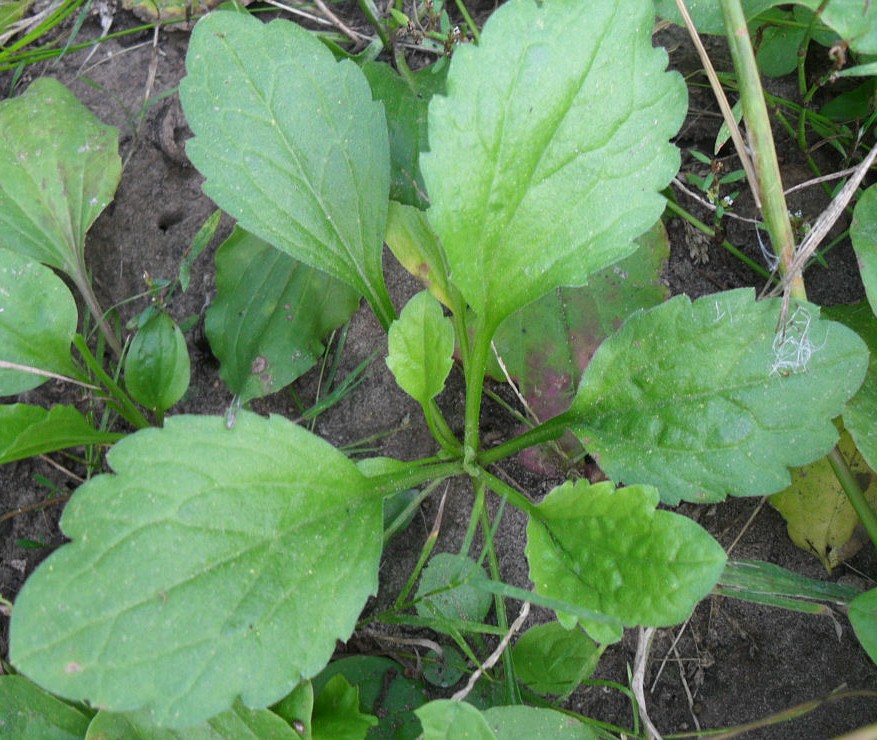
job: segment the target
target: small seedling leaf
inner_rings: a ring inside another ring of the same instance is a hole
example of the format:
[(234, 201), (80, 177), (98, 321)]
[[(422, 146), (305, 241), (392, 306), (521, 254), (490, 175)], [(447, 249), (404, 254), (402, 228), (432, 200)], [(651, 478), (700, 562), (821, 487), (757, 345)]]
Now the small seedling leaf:
[(396, 321), (390, 327), (388, 338), (388, 355), (386, 362), (400, 387), (413, 398), (425, 406), (442, 391), (453, 364), (454, 341), (454, 330), (451, 320), (444, 316), (440, 303), (424, 290), (411, 298)]
[(117, 714), (101, 711), (91, 722), (84, 740), (107, 740), (111, 738), (136, 738), (140, 740), (179, 740), (182, 736), (187, 740), (229, 740), (269, 738), (273, 740), (300, 740), (301, 736), (278, 715), (267, 709), (248, 709), (237, 701), (233, 708), (211, 719), (192, 727), (186, 728), (185, 733), (155, 726), (144, 713)]
[(434, 700), (414, 711), (423, 726), (423, 740), (455, 740), (460, 737), (468, 740), (496, 740), (497, 736), (491, 729), (485, 718), (480, 711), (468, 703), (449, 700)]
[[(53, 373), (76, 377), (80, 376), (71, 358), (71, 344), (76, 329), (78, 314), (74, 298), (62, 280), (51, 270), (30, 258), (0, 247), (0, 360)], [(0, 396), (16, 395), (39, 386), (47, 380), (45, 376), (17, 370), (0, 368)]]
[[(790, 487), (770, 497), (770, 502), (786, 519), (789, 536), (800, 548), (815, 555), (829, 572), (856, 554), (868, 538), (857, 533), (858, 517), (827, 459), (823, 458), (803, 467), (792, 470), (792, 483)], [(842, 431), (838, 446), (872, 507), (877, 506), (877, 475), (863, 460), (849, 434)]]
[(71, 406), (56, 406), (48, 410), (40, 407), (23, 404), (0, 405), (0, 464), (78, 446), (110, 444), (122, 438), (123, 434), (96, 430), (79, 411)]
[(516, 674), (519, 680), (537, 693), (545, 695), (567, 695), (592, 674), (603, 652), (599, 645), (592, 640), (577, 626), (567, 629), (558, 622), (550, 622), (532, 627), (519, 638), (512, 650)]
[(877, 589), (871, 589), (852, 600), (849, 606), (848, 615), (857, 637), (864, 648), (873, 661), (877, 662)]
[(765, 495), (784, 489), (791, 481), (787, 467), (802, 466), (826, 454), (838, 440), (832, 420), (862, 383), (868, 360), (867, 348), (855, 333), (840, 324), (820, 319), (817, 307), (803, 306), (793, 312), (784, 340), (775, 333), (780, 300), (756, 301), (752, 289), (741, 289), (704, 297), (694, 302), (680, 295), (656, 308), (632, 316), (617, 333), (603, 343), (587, 368), (568, 416), (574, 431), (610, 478), (628, 484), (644, 483), (658, 487), (664, 502), (723, 500), (728, 495)]
[[(249, 708), (264, 708), (285, 696), (297, 683), (318, 673), (329, 660), (337, 640), (349, 637), (367, 597), (376, 591), (382, 527), (381, 497), (370, 492), (368, 481), (346, 457), (321, 439), (279, 417), (262, 418), (241, 410), (231, 430), (223, 417), (171, 417), (164, 427), (139, 431), (120, 442), (107, 456), (114, 474), (100, 475), (79, 488), (66, 507), (60, 526), (72, 541), (52, 554), (29, 579), (16, 600), (10, 638), (10, 661), (22, 672), (53, 693), (115, 711), (144, 710), (154, 724), (171, 727), (194, 725), (229, 709), (239, 696)], [(331, 593), (331, 609), (324, 608)]]
[(360, 711), (359, 689), (351, 685), (342, 674), (335, 674), (325, 685), (315, 698), (314, 703), (312, 725), (312, 735), (315, 740), (363, 740), (370, 729), (378, 724), (377, 717)]
[(541, 708), (520, 706), (495, 706), (484, 710), (482, 714), (497, 738), (505, 740), (530, 740), (534, 738), (550, 738), (560, 740), (591, 740), (604, 736), (595, 734), (593, 729), (571, 716), (549, 708)]
[(477, 588), (477, 584), (488, 579), (483, 570), (470, 557), (451, 553), (439, 553), (432, 558), (422, 573), (417, 593), (418, 598), (423, 597), (416, 605), (417, 613), (424, 617), (434, 617), (437, 613), (446, 619), (457, 621), (480, 622), (485, 618), (493, 602), (491, 594), (486, 591)]
[(428, 149), (427, 128), (427, 114), (429, 102), (433, 95), (443, 93), (448, 67), (445, 59), (410, 75), (413, 86), (397, 74), (388, 64), (381, 62), (370, 62), (363, 65), (362, 69), (368, 81), (375, 99), (384, 103), (387, 117), (391, 162), (390, 199), (422, 209), (428, 206), (423, 179), (419, 167), (419, 153)]
[(486, 326), (492, 328), (517, 309), (560, 286), (584, 285), (592, 274), (635, 251), (633, 240), (653, 225), (665, 207), (660, 191), (679, 170), (679, 154), (667, 140), (676, 133), (686, 111), (686, 91), (680, 75), (666, 72), (667, 54), (651, 45), (654, 9), (650, 0), (536, 3), (531, 0), (514, 0), (501, 6), (485, 24), (479, 45), (465, 45), (455, 51), (447, 82), (447, 97), (434, 97), (429, 109), (429, 151), (420, 157), (431, 203), (429, 216), (448, 256), (455, 284)]
[(382, 104), (375, 102), (361, 70), (351, 61), (336, 62), (330, 51), (311, 32), (282, 19), (265, 24), (249, 15), (235, 12), (216, 12), (200, 20), (193, 33), (187, 56), (188, 75), (180, 84), (180, 96), (188, 122), (196, 136), (187, 143), (187, 155), (206, 178), (204, 191), (246, 229), (299, 260), (330, 273), (364, 294), (386, 327), (394, 316), (382, 275), (382, 253), (390, 178), (388, 133)]
[(78, 740), (84, 737), (89, 725), (89, 718), (83, 713), (41, 689), (23, 676), (11, 675), (2, 675), (0, 679), (0, 729), (6, 738), (40, 738), (40, 740)]
[[(659, 500), (658, 491), (645, 485), (617, 489), (609, 482), (592, 485), (583, 480), (555, 488), (537, 507), (528, 524), (526, 553), (530, 566), (530, 577), (537, 593), (571, 602), (618, 619), (626, 626), (667, 626), (679, 623), (688, 617), (698, 601), (708, 594), (722, 573), (727, 558), (719, 543), (692, 520), (672, 512), (656, 509)], [(601, 643), (621, 636), (614, 627), (595, 623), (581, 623), (590, 635)], [(569, 615), (557, 614), (561, 623), (571, 628), (577, 620)]]
[(180, 329), (166, 313), (157, 312), (139, 329), (132, 342), (125, 359), (125, 385), (134, 400), (161, 415), (183, 397), (189, 385), (191, 368), (187, 345)]
[(238, 227), (220, 247), (216, 256), (216, 273), (217, 296), (206, 313), (205, 328), (213, 352), (220, 361), (220, 375), (228, 388), (244, 402), (278, 391), (312, 368), (324, 351), (322, 340), (327, 333), (344, 323), (358, 307), (359, 295), (346, 284), (324, 272), (304, 264)]
[(112, 199), (121, 175), (117, 130), (103, 124), (61, 83), (51, 78), (40, 78), (33, 83), (23, 95), (0, 102), (0, 245), (62, 270), (84, 284), (84, 238), (89, 227)]

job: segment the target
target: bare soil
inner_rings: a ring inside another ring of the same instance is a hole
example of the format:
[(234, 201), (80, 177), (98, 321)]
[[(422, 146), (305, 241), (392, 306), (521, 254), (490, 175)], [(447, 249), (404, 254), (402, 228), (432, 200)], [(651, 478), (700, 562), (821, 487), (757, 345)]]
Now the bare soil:
[[(700, 604), (688, 626), (660, 631), (654, 642), (647, 681), (649, 712), (656, 726), (666, 735), (757, 721), (814, 699), (825, 700), (800, 719), (751, 731), (750, 738), (827, 738), (877, 721), (876, 699), (843, 697), (844, 691), (877, 690), (877, 670), (859, 646), (844, 615), (811, 617), (714, 597)], [(105, 307), (144, 291), (144, 276), (172, 278), (189, 241), (215, 207), (201, 192), (202, 177), (186, 162), (183, 146), (187, 133), (175, 92), (183, 74), (188, 35), (182, 32), (161, 32), (155, 45), (149, 32), (102, 44), (89, 59), (86, 52), (67, 55), (60, 63), (29, 67), (19, 89), (41, 74), (58, 77), (104, 121), (119, 128), (125, 169), (116, 198), (89, 233), (88, 254), (99, 296)], [(22, 509), (26, 512), (0, 520), (0, 594), (11, 601), (38, 563), (65, 540), (57, 527), (64, 496), (73, 492), (84, 469), (75, 459), (57, 455), (0, 466), (0, 515)], [(681, 510), (704, 525), (727, 547), (736, 541), (732, 557), (762, 559), (814, 578), (849, 579), (871, 587), (877, 574), (877, 559), (870, 545), (829, 577), (816, 559), (790, 543), (781, 517), (760, 499), (744, 499), (711, 506), (684, 505)], [(435, 452), (417, 407), (398, 388), (379, 358), (356, 393), (319, 418), (314, 431), (340, 447), (384, 431), (388, 433), (374, 444), (377, 453), (409, 460)], [(762, 284), (746, 266), (716, 245), (707, 245), (708, 263), (692, 260), (692, 229), (676, 218), (668, 223), (673, 252), (665, 276), (673, 292), (698, 296), (738, 286)], [(369, 609), (388, 602), (408, 576), (437, 514), (438, 496), (426, 501), (410, 528), (388, 546), (381, 572), (381, 592)], [(192, 387), (174, 413), (223, 414), (231, 401), (199, 326), (188, 334), (193, 365)], [(863, 296), (852, 251), (846, 242), (830, 252), (828, 269), (817, 268), (808, 275), (810, 297), (821, 303), (853, 302)], [(232, 226), (226, 217), (212, 246), (196, 263), (190, 290), (171, 306), (176, 319), (202, 315), (213, 293), (213, 252)], [(596, 687), (578, 690), (568, 706), (603, 721), (632, 727), (631, 703), (617, 690)], [(523, 587), (529, 586), (523, 553), (525, 521), (513, 512), (507, 514), (497, 544), (505, 581)], [(709, 152), (720, 124), (708, 92), (693, 92), (692, 115), (680, 134), (679, 146)], [(463, 481), (450, 483), (437, 551), (456, 551), (465, 532), (470, 504), (469, 487)], [(347, 373), (387, 340), (365, 307), (354, 318), (340, 364)], [(637, 634), (633, 631), (606, 653), (596, 677), (628, 685), (628, 668), (633, 665)], [(561, 481), (537, 476), (512, 459), (501, 472), (536, 499)], [(51, 383), (21, 398), (30, 404), (84, 403), (80, 392)], [(484, 434), (497, 442), (514, 434), (514, 419), (488, 401)], [(385, 261), (397, 308), (419, 288), (388, 254)], [(463, 395), (461, 379), (455, 376), (439, 401), (454, 424), (462, 425)], [(814, 219), (827, 202), (819, 188), (809, 188), (793, 198), (790, 205)], [(728, 238), (761, 262), (751, 225), (731, 221)], [(810, 177), (795, 147), (782, 149), (787, 186)], [(289, 392), (253, 404), (256, 411), (297, 415)], [(673, 50), (673, 64), (685, 69), (694, 65), (683, 35), (661, 38)], [(314, 371), (297, 383), (297, 393), (306, 401), (314, 397), (318, 377)], [(144, 308), (145, 298), (118, 306), (124, 320)], [(679, 201), (709, 223), (712, 217), (683, 193)], [(8, 619), (0, 616), (0, 655), (7, 656)], [(91, 17), (80, 32), (85, 39), (100, 36), (98, 21)], [(115, 26), (135, 25), (133, 18), (118, 10)], [(751, 216), (745, 193), (737, 211)], [(729, 68), (718, 47), (718, 66)], [(825, 171), (842, 168), (828, 160)], [(535, 610), (530, 620), (547, 616)]]

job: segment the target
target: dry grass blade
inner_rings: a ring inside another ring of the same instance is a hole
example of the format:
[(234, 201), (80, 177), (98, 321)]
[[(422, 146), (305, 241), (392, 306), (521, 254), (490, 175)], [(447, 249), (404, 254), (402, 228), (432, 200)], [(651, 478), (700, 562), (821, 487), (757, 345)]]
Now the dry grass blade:
[(20, 34), (26, 34), (33, 30), (41, 23), (53, 14), (57, 9), (63, 5), (64, 0), (55, 0), (41, 10), (32, 15), (9, 24), (6, 28), (0, 35), (0, 47), (5, 46), (11, 39)]
[(726, 96), (719, 81), (714, 68), (685, 5), (684, 0), (676, 0), (676, 4), (685, 22), (693, 43), (701, 60), (725, 122), (728, 128), (747, 178), (757, 208), (761, 210), (761, 200), (755, 168)]

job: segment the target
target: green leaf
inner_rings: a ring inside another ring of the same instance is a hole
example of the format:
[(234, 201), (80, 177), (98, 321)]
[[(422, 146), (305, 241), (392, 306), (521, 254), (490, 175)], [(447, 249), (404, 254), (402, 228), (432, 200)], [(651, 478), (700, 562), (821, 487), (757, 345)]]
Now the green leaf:
[(285, 722), (297, 732), (300, 737), (306, 740), (311, 740), (312, 736), (311, 729), (314, 699), (314, 688), (311, 681), (305, 681), (300, 684), (280, 702), (272, 707), (271, 711), (283, 718)]
[[(638, 310), (655, 306), (666, 300), (669, 291), (660, 281), (669, 253), (669, 241), (663, 225), (659, 222), (640, 239), (636, 252), (620, 262), (593, 275), (587, 287), (559, 289), (516, 312), (501, 325), (495, 337), (497, 350), (508, 372), (541, 422), (553, 417), (569, 408), (584, 369), (603, 340), (618, 329), (626, 317)], [(498, 366), (490, 371), (497, 380), (504, 380), (504, 375)]]
[(414, 711), (423, 726), (423, 740), (496, 740), (496, 736), (479, 710), (467, 703), (449, 700), (434, 700)]
[(367, 597), (376, 591), (382, 527), (381, 499), (349, 460), (323, 440), (279, 417), (263, 418), (241, 411), (232, 430), (221, 417), (171, 417), (164, 427), (139, 431), (119, 443), (107, 456), (115, 474), (96, 477), (78, 489), (65, 509), (60, 526), (72, 541), (52, 554), (28, 580), (16, 600), (10, 638), (10, 660), (18, 669), (52, 692), (114, 711), (145, 710), (154, 723), (175, 728), (199, 723), (230, 708), (238, 695), (249, 708), (263, 708), (279, 700), (299, 682), (316, 674), (329, 660), (337, 640), (349, 637)]
[(792, 12), (782, 12), (778, 11), (770, 14), (765, 20), (765, 24), (760, 33), (760, 42), (757, 50), (756, 59), (759, 69), (763, 75), (770, 77), (780, 77), (794, 72), (797, 68), (798, 61), (797, 52), (807, 32), (807, 26), (802, 24), (795, 24)]
[[(690, 518), (656, 508), (659, 501), (658, 491), (648, 486), (632, 486), (617, 490), (608, 482), (592, 485), (583, 480), (555, 488), (537, 507), (528, 525), (526, 553), (530, 566), (530, 577), (537, 593), (571, 602), (619, 619), (625, 626), (671, 626), (687, 618), (699, 600), (708, 594), (722, 573), (727, 558), (719, 543)], [(595, 623), (583, 623), (583, 627), (599, 642), (607, 642), (618, 635), (614, 627)], [(557, 614), (561, 623), (570, 628), (577, 621), (573, 616)]]
[(77, 740), (84, 737), (89, 725), (89, 719), (86, 715), (41, 689), (22, 676), (4, 675), (0, 677), (0, 728), (4, 737), (17, 739), (36, 738), (43, 740)]
[[(805, 467), (792, 470), (792, 486), (770, 497), (770, 502), (782, 515), (786, 521), (789, 535), (798, 547), (815, 555), (829, 572), (856, 554), (867, 540), (867, 536), (858, 536), (856, 532), (859, 519), (826, 457)], [(852, 472), (856, 477), (872, 507), (877, 506), (877, 476), (862, 458), (849, 434), (842, 431), (838, 446)]]
[(346, 284), (317, 269), (306, 265), (238, 227), (220, 247), (216, 255), (216, 278), (217, 296), (206, 313), (205, 328), (213, 352), (220, 361), (220, 375), (225, 383), (243, 402), (278, 391), (295, 380), (316, 364), (324, 349), (322, 338), (348, 319), (358, 307), (359, 295)]
[[(76, 377), (80, 375), (71, 358), (71, 344), (78, 320), (78, 314), (74, 298), (62, 280), (49, 269), (28, 257), (0, 248), (0, 360), (58, 374)], [(0, 396), (15, 395), (37, 387), (47, 380), (45, 376), (9, 369), (0, 369)]]
[(51, 410), (24, 404), (0, 405), (0, 464), (72, 447), (109, 444), (121, 439), (125, 435), (96, 430), (78, 410), (71, 406), (55, 406)]
[(87, 230), (113, 197), (121, 175), (117, 130), (103, 124), (61, 83), (51, 78), (40, 78), (33, 83), (23, 95), (0, 102), (0, 245), (59, 269), (85, 282), (84, 239)]
[(187, 56), (188, 75), (180, 84), (180, 95), (187, 120), (196, 136), (187, 143), (187, 155), (206, 178), (204, 191), (247, 230), (298, 259), (331, 274), (363, 293), (386, 328), (395, 315), (384, 285), (381, 262), (389, 188), (389, 145), (383, 106), (373, 101), (367, 82), (355, 62), (336, 62), (328, 49), (310, 32), (282, 19), (266, 24), (246, 14), (218, 11), (200, 20), (193, 32)]
[(873, 311), (877, 314), (877, 185), (873, 185), (865, 191), (856, 204), (853, 214), (853, 219), (850, 229), (850, 238), (858, 260), (861, 276), (865, 287), (867, 298)]
[(687, 109), (684, 81), (675, 73), (666, 73), (667, 53), (651, 46), (654, 10), (650, 0), (602, 0), (598, 2), (513, 0), (501, 6), (485, 24), (479, 45), (464, 45), (455, 51), (447, 83), (447, 97), (434, 97), (429, 110), (430, 151), (420, 159), (431, 202), (429, 216), (447, 254), (455, 283), (485, 325), (492, 330), (514, 311), (559, 286), (583, 285), (591, 274), (634, 252), (633, 240), (655, 223), (665, 207), (660, 192), (678, 171), (680, 154), (667, 140), (677, 132)]
[(107, 740), (111, 738), (136, 738), (140, 740), (238, 740), (270, 738), (274, 740), (299, 740), (300, 736), (283, 719), (267, 709), (250, 710), (237, 701), (233, 708), (209, 720), (181, 731), (159, 727), (153, 724), (142, 714), (117, 714), (101, 711), (91, 723), (85, 740)]
[(446, 379), (453, 365), (454, 331), (451, 320), (443, 315), (441, 304), (427, 292), (423, 291), (411, 298), (396, 321), (390, 327), (388, 338), (388, 355), (386, 363), (401, 388), (424, 407), (444, 389)]
[(330, 663), (314, 680), (314, 687), (322, 688), (333, 676), (341, 673), (352, 686), (357, 687), (360, 693), (360, 710), (366, 713), (376, 715), (379, 719), (378, 726), (372, 731), (371, 736), (393, 738), (413, 738), (418, 735), (420, 726), (412, 711), (427, 702), (426, 687), (421, 679), (408, 679), (399, 663), (385, 657), (360, 655), (346, 658)]
[(877, 663), (877, 589), (872, 589), (857, 597), (850, 602), (848, 613), (849, 618), (857, 637), (864, 648), (873, 661)]
[(391, 162), (390, 199), (422, 209), (428, 206), (423, 179), (419, 167), (419, 153), (428, 149), (427, 124), (427, 114), (429, 102), (433, 95), (443, 93), (448, 69), (447, 59), (441, 60), (410, 75), (411, 85), (397, 74), (390, 65), (382, 62), (370, 62), (363, 65), (362, 70), (371, 88), (374, 98), (384, 103), (387, 119)]
[(487, 578), (486, 574), (472, 559), (466, 556), (452, 553), (440, 553), (432, 557), (422, 574), (416, 595), (420, 600), (416, 605), (417, 613), (424, 617), (432, 617), (438, 614), (447, 619), (474, 622), (482, 622), (490, 609), (493, 599), (489, 593), (476, 587)]
[(453, 310), (460, 305), (456, 288), (449, 280), (449, 270), (446, 256), (426, 214), (414, 207), (391, 201), (389, 206), (387, 230), (385, 237), (386, 243), (400, 264), (420, 281), (429, 292), (447, 307)]
[(183, 397), (189, 385), (191, 368), (187, 345), (181, 331), (167, 313), (157, 312), (140, 328), (132, 341), (125, 359), (125, 382), (127, 390), (135, 401), (161, 415)]
[(539, 694), (567, 695), (592, 674), (603, 652), (602, 648), (577, 627), (568, 630), (557, 621), (531, 627), (517, 641), (512, 650), (516, 674), (519, 680)]
[(857, 332), (866, 343), (871, 353), (865, 381), (858, 391), (848, 403), (843, 413), (844, 424), (854, 440), (864, 459), (872, 469), (877, 469), (877, 426), (874, 422), (877, 417), (877, 321), (869, 303), (863, 301), (857, 304), (826, 307), (823, 312), (829, 317), (838, 320)]
[(369, 714), (361, 713), (359, 706), (359, 690), (351, 686), (342, 674), (338, 674), (328, 681), (315, 699), (314, 704), (312, 730), (314, 740), (362, 740), (370, 728), (378, 724), (377, 718)]
[(780, 300), (756, 301), (752, 289), (741, 289), (704, 297), (694, 302), (680, 295), (652, 310), (633, 315), (618, 332), (603, 343), (586, 370), (568, 416), (572, 428), (611, 479), (629, 484), (645, 483), (658, 487), (664, 502), (723, 500), (726, 495), (766, 495), (790, 485), (788, 467), (804, 465), (826, 454), (838, 440), (832, 420), (862, 383), (868, 359), (867, 349), (856, 334), (839, 324), (819, 319), (816, 306), (795, 307), (783, 342), (775, 336)]
[(573, 717), (553, 709), (524, 706), (496, 706), (485, 710), (482, 714), (497, 737), (506, 740), (530, 740), (534, 738), (558, 738), (558, 740), (590, 740), (599, 737), (591, 728)]

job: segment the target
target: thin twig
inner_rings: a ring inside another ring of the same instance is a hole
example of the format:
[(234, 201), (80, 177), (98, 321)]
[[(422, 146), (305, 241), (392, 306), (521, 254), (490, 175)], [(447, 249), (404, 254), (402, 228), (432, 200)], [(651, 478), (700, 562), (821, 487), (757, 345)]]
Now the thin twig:
[[(717, 207), (706, 199), (702, 197), (697, 193), (687, 188), (679, 178), (675, 177), (672, 183), (690, 197), (706, 208), (712, 211), (716, 211)], [(729, 218), (760, 226), (764, 223), (759, 220), (746, 217), (740, 216), (727, 210), (724, 215)]]
[(360, 40), (359, 36), (329, 9), (322, 0), (312, 0), (318, 9), (346, 35), (354, 42), (358, 44)]
[(856, 166), (808, 180), (784, 190), (785, 195), (825, 182), (840, 179), (856, 172), (859, 166)]
[(55, 505), (67, 502), (71, 496), (69, 495), (62, 495), (21, 507), (8, 512), (0, 516), (0, 523), (19, 515), (43, 509)]
[(539, 418), (530, 406), (510, 375), (505, 363), (497, 349), (494, 341), (491, 341), (491, 348), (496, 359), (502, 371), (507, 383), (522, 406), (534, 422), (538, 425), (540, 422)]
[(83, 478), (77, 475), (61, 464), (53, 460), (45, 454), (39, 455), (40, 459), (78, 483), (82, 484), (86, 482)]
[(676, 0), (676, 4), (685, 22), (693, 43), (698, 53), (719, 106), (742, 164), (747, 176), (747, 180), (757, 208), (761, 211), (761, 202), (758, 181), (748, 147), (745, 143), (729, 103), (710, 59), (701, 41), (698, 33), (685, 5), (684, 0)]
[(513, 636), (521, 629), (529, 614), (530, 610), (530, 602), (524, 602), (521, 612), (510, 627), (509, 630), (500, 642), (497, 648), (479, 668), (472, 673), (465, 687), (453, 695), (451, 699), (457, 701), (461, 701), (465, 699), (472, 690), (483, 673), (491, 668), (498, 662)]

